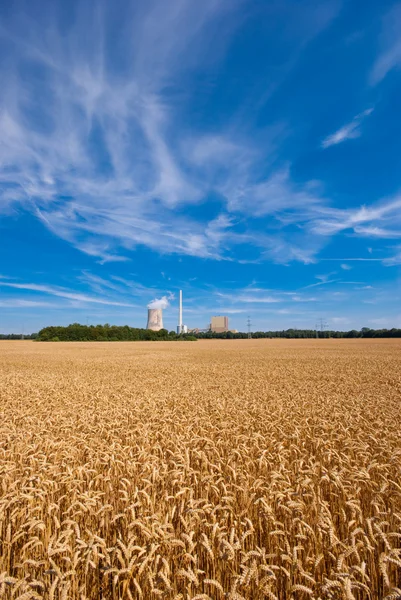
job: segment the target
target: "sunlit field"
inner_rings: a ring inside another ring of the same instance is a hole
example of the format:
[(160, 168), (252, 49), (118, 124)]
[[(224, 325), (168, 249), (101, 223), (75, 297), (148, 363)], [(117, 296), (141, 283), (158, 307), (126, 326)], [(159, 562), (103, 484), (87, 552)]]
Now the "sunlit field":
[(58, 599), (265, 599), (400, 599), (401, 593), (401, 528), (401, 340), (215, 340), (190, 343), (64, 343), (0, 342), (0, 597)]

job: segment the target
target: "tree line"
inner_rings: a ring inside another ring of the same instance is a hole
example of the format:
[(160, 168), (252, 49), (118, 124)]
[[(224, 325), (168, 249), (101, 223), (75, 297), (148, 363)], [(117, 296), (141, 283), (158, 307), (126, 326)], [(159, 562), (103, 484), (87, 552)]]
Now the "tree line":
[(10, 334), (0, 334), (0, 340), (8, 340), (35, 339), (38, 337), (38, 333), (26, 334), (16, 334), (12, 333)]
[[(78, 323), (74, 323), (67, 326), (51, 326), (43, 328), (39, 332), (28, 335), (16, 334), (0, 334), (0, 340), (8, 340), (31, 339), (41, 341), (194, 341), (198, 339), (244, 339), (248, 337), (248, 333), (242, 332), (235, 333), (230, 331), (221, 333), (217, 333), (210, 331), (179, 335), (175, 332), (164, 329), (157, 331), (139, 328), (134, 328), (127, 326), (118, 326), (106, 324), (102, 325), (82, 325)], [(401, 338), (401, 329), (396, 328), (375, 330), (364, 326), (361, 330), (340, 331), (332, 330), (317, 331), (313, 329), (292, 329), (273, 331), (260, 331), (252, 332), (252, 338), (282, 338), (291, 339), (322, 338)]]
[(82, 325), (78, 323), (74, 323), (67, 326), (51, 326), (41, 329), (37, 335), (37, 341), (50, 341), (54, 342), (61, 341), (197, 341), (194, 336), (186, 334), (178, 335), (173, 331), (169, 331), (165, 329), (154, 331), (148, 329), (134, 328), (127, 326), (118, 326), (106, 324), (102, 325)]
[[(364, 326), (361, 330), (340, 331), (332, 330), (323, 330), (323, 331), (311, 329), (291, 329), (275, 331), (260, 331), (252, 332), (251, 338), (286, 338), (288, 339), (313, 338), (401, 338), (401, 329), (394, 328), (390, 329), (383, 329), (375, 330)], [(194, 334), (198, 339), (244, 339), (248, 337), (248, 333), (241, 332), (235, 333), (231, 331), (220, 333), (208, 331)]]

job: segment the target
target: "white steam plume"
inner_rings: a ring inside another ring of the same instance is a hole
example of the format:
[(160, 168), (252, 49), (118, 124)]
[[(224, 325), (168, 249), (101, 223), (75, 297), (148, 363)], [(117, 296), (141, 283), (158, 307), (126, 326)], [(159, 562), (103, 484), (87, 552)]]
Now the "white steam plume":
[(159, 299), (156, 299), (151, 302), (147, 305), (147, 308), (152, 309), (164, 309), (168, 307), (169, 305), (169, 301), (174, 298), (174, 294), (170, 294), (167, 296), (163, 296)]

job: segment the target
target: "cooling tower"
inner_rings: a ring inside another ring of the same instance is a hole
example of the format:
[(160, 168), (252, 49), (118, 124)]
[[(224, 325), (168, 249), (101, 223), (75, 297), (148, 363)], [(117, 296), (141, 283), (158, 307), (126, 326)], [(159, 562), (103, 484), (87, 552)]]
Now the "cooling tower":
[(163, 322), (162, 309), (160, 308), (152, 308), (148, 309), (148, 316), (147, 329), (153, 330), (154, 331), (158, 331), (162, 329), (163, 329)]

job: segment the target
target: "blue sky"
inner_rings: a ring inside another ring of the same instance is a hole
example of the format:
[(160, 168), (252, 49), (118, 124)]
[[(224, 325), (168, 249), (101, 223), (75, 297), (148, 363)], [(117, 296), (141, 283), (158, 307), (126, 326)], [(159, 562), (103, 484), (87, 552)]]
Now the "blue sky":
[(74, 321), (146, 326), (146, 303), (166, 295), (172, 298), (163, 316), (168, 329), (176, 326), (178, 289), (183, 288), (185, 322), (191, 327), (206, 327), (212, 314), (228, 314), (231, 326), (244, 331), (249, 314), (254, 330), (311, 327), (322, 317), (331, 329), (401, 326), (401, 202), (401, 3), (328, 0), (163, 0), (107, 1), (11, 0), (0, 5), (0, 332), (32, 332), (50, 324), (67, 324)]

